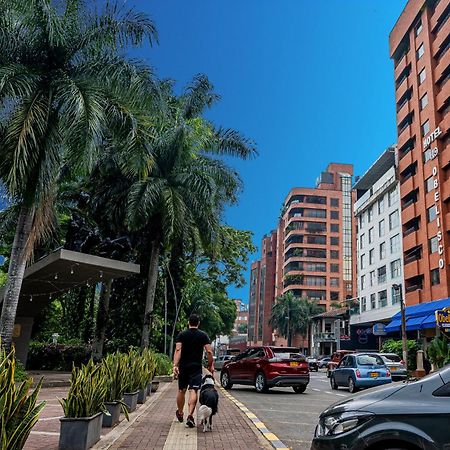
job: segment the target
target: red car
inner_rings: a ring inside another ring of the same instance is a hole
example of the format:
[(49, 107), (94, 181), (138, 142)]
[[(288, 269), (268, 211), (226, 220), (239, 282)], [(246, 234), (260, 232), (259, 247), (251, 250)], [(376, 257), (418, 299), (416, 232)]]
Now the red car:
[(234, 384), (254, 385), (257, 392), (265, 392), (272, 387), (292, 387), (295, 393), (302, 393), (305, 391), (310, 379), (308, 362), (298, 348), (264, 346), (262, 347), (251, 347), (225, 363), (222, 369), (220, 378), (222, 386), (226, 389), (231, 389)]

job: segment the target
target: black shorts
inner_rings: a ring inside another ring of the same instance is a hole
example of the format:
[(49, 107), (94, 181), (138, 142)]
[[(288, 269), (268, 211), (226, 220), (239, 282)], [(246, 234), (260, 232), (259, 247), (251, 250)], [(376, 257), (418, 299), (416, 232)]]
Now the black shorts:
[(180, 367), (179, 371), (178, 384), (180, 390), (189, 389), (199, 390), (201, 386), (202, 376), (202, 367), (186, 368)]

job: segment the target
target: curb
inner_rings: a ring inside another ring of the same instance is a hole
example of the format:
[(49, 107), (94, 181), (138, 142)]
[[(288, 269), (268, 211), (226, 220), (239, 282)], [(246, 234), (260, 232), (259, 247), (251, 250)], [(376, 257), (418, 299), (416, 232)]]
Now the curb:
[(242, 403), (230, 394), (224, 388), (219, 385), (219, 387), (223, 395), (237, 406), (246, 416), (253, 424), (263, 436), (272, 446), (274, 449), (281, 450), (290, 450), (290, 447), (288, 447), (273, 433), (269, 431), (264, 423), (258, 419), (258, 417), (252, 412)]

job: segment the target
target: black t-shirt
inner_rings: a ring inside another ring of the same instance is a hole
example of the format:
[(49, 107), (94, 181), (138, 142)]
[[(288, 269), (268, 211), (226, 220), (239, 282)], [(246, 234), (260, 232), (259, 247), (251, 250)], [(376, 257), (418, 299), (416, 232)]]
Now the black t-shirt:
[(190, 367), (202, 367), (202, 362), (203, 350), (205, 345), (210, 344), (210, 340), (207, 334), (204, 332), (195, 328), (190, 328), (190, 329), (180, 332), (175, 341), (182, 343), (181, 356), (179, 365), (183, 368)]

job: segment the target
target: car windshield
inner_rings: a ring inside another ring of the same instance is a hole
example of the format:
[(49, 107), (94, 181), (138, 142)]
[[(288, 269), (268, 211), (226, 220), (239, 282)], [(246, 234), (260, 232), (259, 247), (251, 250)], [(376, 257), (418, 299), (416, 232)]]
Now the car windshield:
[(382, 355), (382, 359), (386, 362), (401, 362), (401, 358), (397, 355)]
[(357, 364), (360, 365), (365, 366), (380, 365), (384, 365), (384, 363), (380, 356), (376, 355), (361, 355), (357, 356)]
[(305, 360), (305, 356), (301, 353), (300, 354), (299, 349), (291, 348), (273, 348), (272, 350), (274, 354), (275, 357), (281, 359), (290, 359)]

